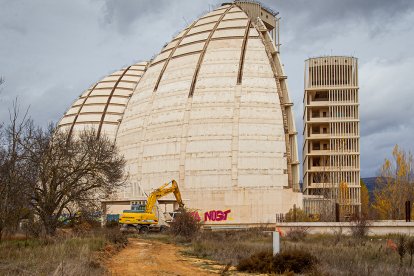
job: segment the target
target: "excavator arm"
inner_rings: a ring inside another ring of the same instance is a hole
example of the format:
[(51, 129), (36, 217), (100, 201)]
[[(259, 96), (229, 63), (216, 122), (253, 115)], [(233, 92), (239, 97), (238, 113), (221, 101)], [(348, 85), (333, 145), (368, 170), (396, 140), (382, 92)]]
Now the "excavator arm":
[(181, 194), (179, 190), (177, 182), (175, 180), (171, 180), (173, 181), (164, 184), (160, 187), (153, 191), (149, 196), (147, 200), (146, 208), (145, 213), (152, 213), (152, 211), (158, 199), (171, 193), (173, 193), (177, 201), (177, 202), (181, 208), (185, 206), (182, 200)]

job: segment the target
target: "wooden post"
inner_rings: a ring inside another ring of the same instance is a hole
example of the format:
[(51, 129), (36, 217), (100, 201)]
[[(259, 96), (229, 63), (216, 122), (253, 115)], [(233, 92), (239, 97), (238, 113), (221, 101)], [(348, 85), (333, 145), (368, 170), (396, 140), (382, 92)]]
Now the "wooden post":
[(339, 203), (336, 203), (335, 206), (335, 212), (336, 218), (336, 222), (340, 222), (340, 207)]
[(406, 222), (410, 222), (411, 220), (411, 203), (410, 201), (406, 201), (405, 204), (405, 214)]

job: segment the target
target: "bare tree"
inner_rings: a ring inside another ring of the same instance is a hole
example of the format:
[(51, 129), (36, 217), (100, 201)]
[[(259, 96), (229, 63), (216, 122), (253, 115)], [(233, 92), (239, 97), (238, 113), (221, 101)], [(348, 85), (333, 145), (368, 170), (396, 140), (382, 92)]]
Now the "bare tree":
[(10, 230), (17, 227), (18, 223), (23, 217), (27, 216), (29, 211), (28, 206), (28, 201), (26, 195), (27, 186), (23, 180), (25, 173), (25, 151), (20, 142), (26, 134), (26, 130), (31, 129), (32, 122), (27, 116), (27, 112), (21, 117), (20, 115), (17, 98), (13, 103), (12, 109), (9, 112), (10, 120), (8, 125), (4, 126), (0, 126), (0, 240), (4, 230)]
[(125, 161), (111, 141), (105, 137), (97, 138), (95, 131), (85, 131), (79, 134), (76, 139), (68, 138), (68, 133), (50, 126), (46, 131), (38, 129), (29, 137), (23, 143), (28, 152), (28, 177), (27, 181), (31, 186), (31, 201), (35, 214), (40, 218), (47, 235), (54, 235), (60, 219), (65, 210), (75, 210), (87, 205), (93, 204), (115, 192), (124, 182), (123, 176)]
[(313, 174), (313, 181), (322, 185), (318, 195), (322, 197), (319, 201), (318, 208), (319, 221), (333, 221), (335, 218), (335, 208), (334, 210), (336, 200), (334, 190), (334, 183), (332, 182), (331, 175), (328, 169), (329, 167), (329, 159), (324, 157), (319, 160), (317, 165), (321, 167), (322, 170)]

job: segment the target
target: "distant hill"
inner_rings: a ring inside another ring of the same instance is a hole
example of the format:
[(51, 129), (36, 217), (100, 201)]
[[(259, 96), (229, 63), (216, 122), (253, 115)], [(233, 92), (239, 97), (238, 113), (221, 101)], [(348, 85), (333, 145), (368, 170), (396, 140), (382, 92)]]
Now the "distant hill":
[(373, 194), (375, 187), (375, 185), (376, 177), (369, 177), (367, 178), (361, 178), (366, 185), (369, 192), (370, 197), (370, 201), (372, 202), (374, 198), (374, 194)]

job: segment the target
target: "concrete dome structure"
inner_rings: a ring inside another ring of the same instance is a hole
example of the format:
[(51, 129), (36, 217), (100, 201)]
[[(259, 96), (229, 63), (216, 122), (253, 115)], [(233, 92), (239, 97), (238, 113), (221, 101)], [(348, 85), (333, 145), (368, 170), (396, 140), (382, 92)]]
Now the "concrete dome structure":
[[(99, 109), (96, 113), (102, 112), (100, 124), (111, 137), (115, 137), (116, 143), (126, 160), (129, 177), (128, 187), (118, 193), (121, 199), (132, 199), (149, 192), (163, 183), (172, 179), (177, 180), (187, 206), (198, 210), (199, 217), (207, 223), (261, 223), (274, 222), (276, 213), (284, 213), (294, 206), (302, 207), (302, 195), (299, 191), (299, 171), (297, 153), (296, 132), (292, 112), (292, 104), (289, 97), (277, 46), (275, 42), (277, 20), (273, 12), (256, 3), (238, 1), (226, 4), (196, 20), (172, 40), (148, 65), (141, 79), (135, 78), (136, 85), (129, 100), (125, 98), (123, 102), (126, 106), (124, 114), (117, 108), (118, 114), (105, 115), (113, 104), (115, 92), (107, 94), (106, 109)], [(71, 126), (76, 129), (84, 127), (80, 125), (83, 108), (75, 109), (88, 101), (83, 95), (68, 112), (60, 125)], [(99, 117), (98, 115), (85, 120), (98, 125)], [(116, 92), (123, 79), (118, 73), (118, 85), (111, 84)], [(78, 112), (78, 119), (68, 119)]]
[(83, 93), (78, 98), (60, 121), (59, 126), (63, 129), (69, 131), (69, 135), (85, 129), (94, 128), (97, 132), (97, 136), (103, 133), (112, 140), (115, 140), (116, 134), (127, 104), (132, 94), (145, 71), (148, 62), (141, 62), (115, 72), (93, 85)]

